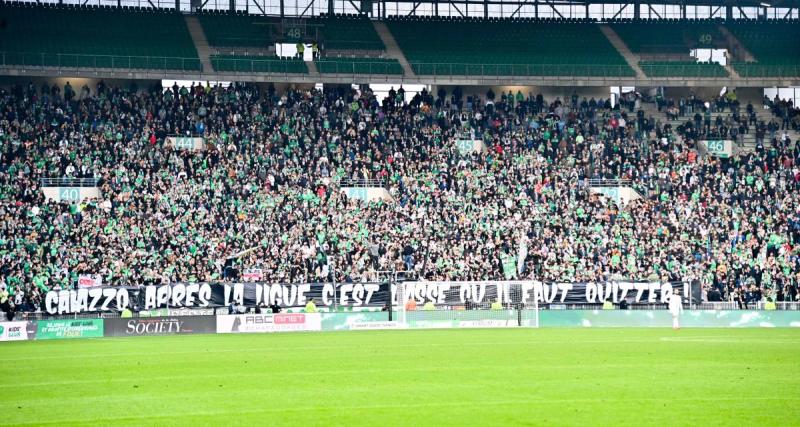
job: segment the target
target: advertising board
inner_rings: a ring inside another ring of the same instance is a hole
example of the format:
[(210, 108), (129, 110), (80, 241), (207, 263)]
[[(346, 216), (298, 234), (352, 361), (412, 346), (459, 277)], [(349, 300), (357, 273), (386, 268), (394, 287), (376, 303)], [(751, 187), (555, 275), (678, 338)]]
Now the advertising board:
[(36, 339), (56, 339), (75, 338), (98, 337), (104, 336), (104, 324), (103, 319), (54, 319), (50, 320), (41, 320), (37, 321), (37, 330), (35, 334)]
[(217, 327), (217, 333), (261, 333), (280, 332), (303, 331), (321, 331), (321, 319), (319, 313), (280, 313), (278, 314), (254, 314), (232, 315), (221, 315), (216, 317)]

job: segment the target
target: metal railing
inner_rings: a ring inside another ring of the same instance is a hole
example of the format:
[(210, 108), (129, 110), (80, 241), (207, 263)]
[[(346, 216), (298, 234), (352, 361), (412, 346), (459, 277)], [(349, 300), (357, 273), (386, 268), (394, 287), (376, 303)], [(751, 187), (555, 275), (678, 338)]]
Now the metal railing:
[[(748, 303), (746, 307), (740, 305), (736, 302), (709, 302), (695, 303), (689, 304), (687, 300), (684, 304), (685, 309), (704, 310), (765, 310), (767, 304), (762, 301)], [(595, 310), (602, 309), (602, 303), (569, 304), (563, 303), (552, 303), (550, 304), (540, 304), (540, 308), (552, 310), (560, 309), (567, 310)], [(666, 303), (630, 303), (627, 309), (632, 310), (665, 310), (668, 308)], [(784, 311), (800, 311), (800, 302), (776, 302), (775, 310)], [(615, 308), (618, 308), (618, 304), (615, 304)]]
[(242, 58), (239, 57), (233, 58), (222, 56), (211, 56), (210, 60), (215, 71), (230, 72), (263, 73), (280, 74), (307, 74), (308, 70), (306, 64), (301, 59), (283, 59), (276, 57), (264, 57)]
[(471, 77), (478, 76), (508, 76), (512, 77), (529, 76), (575, 77), (636, 77), (634, 70), (626, 64), (611, 65), (591, 64), (527, 64), (523, 63), (513, 64), (446, 63), (410, 61), (412, 67), (417, 75), (428, 75), (467, 76)]
[[(742, 306), (737, 301), (723, 301), (721, 302), (706, 302), (695, 304), (692, 308), (707, 310), (742, 310), (746, 309), (751, 310), (764, 310), (766, 307), (766, 301), (750, 302)], [(792, 302), (775, 302), (776, 310), (781, 310), (796, 311), (800, 310), (800, 302), (794, 301)]]
[(356, 59), (341, 58), (333, 60), (325, 59), (315, 61), (318, 71), (322, 74), (391, 74), (402, 75), (403, 71), (402, 67), (398, 61), (367, 61)]
[(631, 186), (632, 181), (628, 179), (587, 179), (585, 181), (587, 186), (592, 187), (620, 187)]
[(40, 178), (40, 187), (96, 187), (99, 181), (97, 178), (78, 178), (65, 177), (61, 178)]
[[(431, 62), (411, 61), (411, 65), (418, 76), (508, 77), (603, 78), (637, 78), (634, 70), (626, 64), (607, 65), (601, 64), (512, 64)], [(0, 66), (18, 66), (58, 68), (111, 69), (175, 71), (204, 71), (200, 59), (168, 56), (141, 56), (20, 52), (0, 52)], [(212, 55), (213, 71), (282, 74), (308, 74), (307, 70), (302, 61), (265, 57), (241, 58), (229, 58), (222, 55)], [(322, 74), (353, 74), (403, 75), (403, 70), (399, 63), (383, 60), (327, 60), (323, 58), (315, 60)], [(724, 67), (698, 63), (694, 64), (639, 64), (648, 78), (730, 78)], [(800, 64), (731, 63), (732, 67), (737, 71), (741, 78), (800, 78)]]
[[(487, 64), (465, 63), (438, 63), (409, 61), (417, 75), (477, 76), (508, 76), (512, 77), (533, 76), (560, 77), (588, 77), (605, 78), (636, 77), (634, 70), (626, 64), (611, 65), (595, 64)], [(730, 78), (726, 69), (719, 64), (699, 63), (662, 63), (648, 64), (638, 64), (648, 78)], [(749, 72), (738, 71), (741, 77), (800, 77), (800, 65), (780, 65), (746, 64), (754, 69)], [(733, 64), (734, 69), (740, 70), (739, 64)]]
[(653, 78), (689, 77), (694, 78), (723, 78), (730, 77), (729, 73), (722, 65), (715, 63), (682, 63), (678, 62), (674, 63), (649, 63), (643, 61), (638, 64), (646, 76)]
[(357, 57), (366, 58), (377, 58), (386, 57), (386, 52), (382, 49), (356, 48), (349, 48), (329, 47), (323, 46), (325, 57), (321, 59), (336, 59), (359, 58)]
[[(68, 314), (52, 315), (42, 311), (33, 311), (29, 312), (16, 312), (15, 320), (25, 320), (30, 321), (48, 319), (94, 319), (99, 318), (104, 319), (121, 318), (121, 311), (115, 311), (89, 312)], [(218, 307), (214, 308), (191, 309), (181, 308), (162, 308), (132, 312), (132, 317), (184, 316), (213, 316), (219, 314), (227, 314), (229, 308), (225, 307)], [(5, 317), (5, 313), (0, 312), (0, 317)]]
[(170, 56), (148, 56), (114, 55), (80, 54), (17, 52), (0, 52), (0, 66), (20, 66), (66, 68), (115, 69), (145, 69), (169, 71), (203, 71), (201, 62), (199, 58), (174, 57)]
[(342, 178), (339, 182), (339, 187), (380, 187), (385, 188), (387, 183), (387, 179), (360, 179)]
[(737, 63), (739, 62), (731, 64), (734, 70), (743, 78), (753, 78), (796, 77), (800, 76), (800, 65), (796, 64), (774, 64), (752, 63)]
[(688, 53), (639, 53), (638, 57), (640, 61), (691, 61), (696, 59)]

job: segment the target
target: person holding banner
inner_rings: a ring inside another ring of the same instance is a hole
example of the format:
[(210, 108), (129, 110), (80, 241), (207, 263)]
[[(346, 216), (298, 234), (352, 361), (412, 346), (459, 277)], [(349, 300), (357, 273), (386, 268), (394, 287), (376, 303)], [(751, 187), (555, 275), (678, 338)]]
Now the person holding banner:
[(673, 330), (680, 330), (680, 325), (679, 318), (683, 311), (682, 297), (677, 289), (676, 289), (670, 298), (669, 303), (669, 310), (672, 316), (673, 320)]

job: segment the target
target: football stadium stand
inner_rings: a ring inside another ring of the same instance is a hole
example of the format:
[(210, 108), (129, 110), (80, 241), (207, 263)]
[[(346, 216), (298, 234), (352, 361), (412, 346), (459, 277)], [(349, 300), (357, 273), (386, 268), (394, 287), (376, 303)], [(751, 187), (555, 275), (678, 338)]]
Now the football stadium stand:
[[(371, 22), (363, 16), (340, 16), (335, 17), (307, 19), (299, 20), (315, 30), (309, 34), (329, 56), (320, 59), (317, 65), (321, 73), (352, 74), (403, 74), (398, 62), (380, 57), (384, 47)], [(308, 42), (313, 41), (307, 37), (293, 38), (281, 33), (281, 19), (239, 14), (219, 13), (203, 13), (198, 16), (210, 45), (219, 48), (251, 48), (257, 50), (270, 50), (279, 42), (285, 43)], [(219, 71), (289, 73), (308, 73), (308, 66), (295, 61), (285, 62), (277, 59), (253, 58), (240, 55), (217, 54), (212, 57), (214, 68)], [(351, 57), (355, 53), (367, 53), (367, 57)]]
[[(217, 78), (208, 73), (244, 73), (264, 81), (271, 74), (294, 75), (295, 82), (305, 82), (308, 76), (342, 84), (342, 76), (385, 79), (400, 75), (421, 84), (432, 76), (451, 79), (453, 85), (465, 80), (501, 78), (505, 84), (514, 84), (514, 79), (525, 79), (526, 84), (565, 83), (590, 80), (613, 84), (615, 79), (656, 83), (683, 78), (735, 86), (736, 79), (748, 85), (786, 85), (785, 78), (800, 78), (797, 25), (792, 21), (779, 20), (671, 19), (645, 19), (525, 18), (484, 19), (473, 17), (391, 16), (375, 21), (362, 14), (326, 14), (285, 18), (236, 12), (198, 10), (186, 17), (172, 10), (134, 7), (81, 6), (4, 2), (1, 7), (0, 67), (22, 66), (28, 74), (30, 67), (73, 68), (111, 78), (115, 69), (173, 72), (168, 77), (178, 77), (175, 72), (203, 72), (203, 78)], [(276, 57), (276, 43), (315, 43), (320, 50), (305, 64)], [(729, 49), (728, 66), (696, 61), (688, 52), (697, 48)], [(383, 40), (391, 40), (389, 50)], [(741, 55), (740, 50), (756, 53)], [(190, 34), (186, 22), (193, 24)], [(302, 32), (288, 31), (300, 27)]]
[(596, 24), (585, 22), (556, 22), (521, 20), (485, 21), (465, 19), (443, 19), (400, 18), (388, 20), (388, 25), (397, 42), (418, 75), (507, 75), (511, 76), (540, 75), (571, 76), (634, 76), (633, 71), (600, 31)]
[[(187, 281), (234, 281), (245, 268), (263, 270), (263, 280), (278, 283), (365, 281), (381, 271), (409, 271), (423, 280), (499, 280), (513, 278), (587, 282), (615, 280), (699, 281), (708, 294), (730, 299), (744, 292), (796, 301), (800, 262), (800, 171), (800, 110), (796, 107), (800, 33), (796, 20), (734, 19), (665, 20), (503, 17), (387, 16), (384, 7), (379, 13), (282, 17), (213, 11), (104, 7), (3, 2), (0, 6), (0, 245), (0, 281), (35, 307), (47, 289), (72, 288), (81, 274), (101, 275), (104, 284), (119, 285)], [(694, 48), (728, 48), (733, 66), (697, 62), (687, 53)], [(312, 60), (278, 57), (275, 43), (317, 44)], [(507, 268), (509, 258), (518, 260), (518, 268)]]
[(800, 76), (800, 26), (795, 22), (777, 22), (759, 21), (757, 22), (733, 22), (725, 25), (735, 36), (756, 58), (756, 62), (740, 62), (734, 63), (734, 67), (742, 77), (771, 77)]
[(800, 334), (800, 0), (665, 0), (661, 2), (598, 0), (213, 0), (0, 0), (0, 355), (10, 390), (0, 401), (4, 425), (178, 425), (245, 424), (370, 426), (384, 424), (476, 426), (514, 424), (616, 425), (623, 418), (649, 425), (796, 425)]
[(643, 59), (638, 63), (647, 76), (654, 77), (726, 77), (730, 74), (718, 63), (699, 62), (690, 56), (690, 50), (700, 48), (710, 49), (716, 47), (724, 48), (723, 39), (718, 28), (719, 20), (695, 20), (691, 21), (673, 20), (648, 20), (644, 21), (618, 21), (612, 27), (633, 53), (638, 55)]
[[(608, 100), (574, 96), (548, 99), (530, 93), (472, 94), (468, 99), (459, 91), (422, 92), (405, 102), (391, 92), (388, 100), (378, 99), (368, 90), (278, 90), (247, 84), (161, 88), (133, 93), (118, 87), (77, 88), (29, 84), (0, 91), (0, 109), (13, 120), (1, 120), (0, 211), (5, 215), (0, 238), (0, 277), (34, 307), (45, 289), (72, 287), (80, 273), (100, 274), (107, 285), (184, 280), (236, 280), (235, 269), (260, 268), (271, 282), (312, 282), (330, 279), (328, 257), (337, 257), (336, 281), (361, 281), (377, 270), (412, 270), (425, 279), (480, 280), (508, 278), (502, 259), (516, 256), (522, 238), (529, 243), (518, 276), (571, 281), (599, 281), (614, 278), (678, 280), (701, 279), (707, 291), (727, 296), (744, 286), (752, 293), (794, 299), (800, 265), (793, 251), (800, 240), (798, 146), (783, 134), (800, 128), (800, 113), (791, 105), (779, 101), (752, 121), (748, 112), (755, 108), (731, 96), (708, 100), (659, 98), (660, 111), (631, 92), (614, 109)], [(39, 187), (45, 178), (95, 178), (102, 197), (79, 200), (48, 201)], [(733, 138), (733, 129), (756, 134), (756, 142), (727, 158), (701, 154), (699, 140)], [(642, 196), (625, 206), (587, 191), (588, 180), (624, 179)], [(341, 182), (356, 180), (383, 182), (392, 200), (359, 201), (340, 192)], [(456, 141), (466, 134), (482, 139), (487, 151), (462, 151)], [(204, 138), (201, 146), (169, 143), (174, 134)], [(665, 122), (664, 113), (680, 104), (677, 127)], [(236, 254), (234, 265), (225, 268), (219, 261)], [(69, 111), (84, 111), (76, 121)]]
[(325, 48), (329, 50), (360, 50), (383, 51), (385, 48), (380, 38), (376, 32), (370, 20), (364, 17), (350, 16), (340, 16), (323, 19), (317, 19), (312, 22), (321, 26), (324, 39)]
[(279, 25), (279, 19), (261, 16), (212, 12), (207, 12), (197, 15), (210, 46), (223, 47), (247, 47), (264, 48), (275, 43), (270, 34), (270, 25)]
[(632, 52), (639, 54), (663, 55), (668, 54), (683, 54), (688, 55), (690, 49), (699, 48), (709, 48), (722, 39), (718, 29), (719, 20), (695, 20), (689, 21), (671, 20), (667, 21), (655, 20), (648, 20), (644, 21), (617, 21), (611, 26), (625, 42)]
[(3, 2), (0, 6), (0, 11), (5, 27), (0, 38), (0, 51), (4, 52), (5, 64), (62, 67), (158, 69), (199, 71), (202, 66), (181, 14), (173, 11), (143, 9), (139, 10), (124, 10), (108, 8), (61, 6), (42, 7), (24, 3), (11, 4)]
[[(199, 13), (199, 18), (211, 46), (226, 47), (243, 47), (266, 48), (277, 42), (296, 42), (297, 40), (279, 32), (281, 28), (281, 22), (280, 18), (243, 14), (217, 13)], [(380, 51), (385, 48), (369, 20), (362, 16), (338, 16), (327, 18), (309, 18), (297, 20), (308, 25), (320, 28), (320, 36), (326, 49), (337, 50), (371, 50)]]

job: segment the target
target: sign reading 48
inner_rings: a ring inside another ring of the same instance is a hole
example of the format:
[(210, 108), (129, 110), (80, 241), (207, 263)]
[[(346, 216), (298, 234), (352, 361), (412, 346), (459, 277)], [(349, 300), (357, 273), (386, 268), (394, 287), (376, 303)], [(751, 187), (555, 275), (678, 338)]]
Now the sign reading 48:
[(302, 32), (301, 28), (297, 27), (289, 27), (286, 32), (286, 36), (292, 39), (297, 39), (299, 40), (302, 36)]

